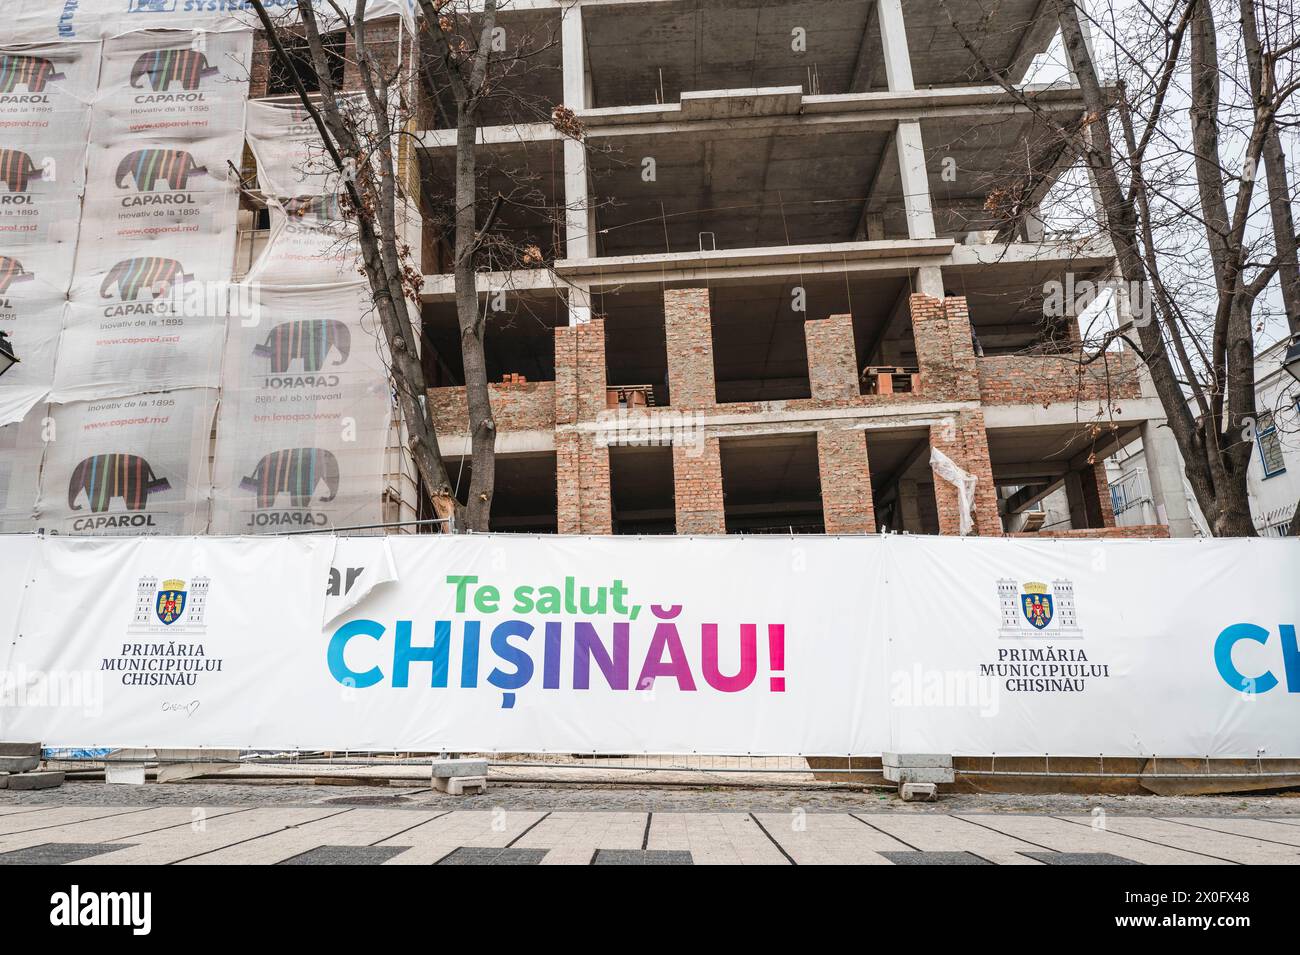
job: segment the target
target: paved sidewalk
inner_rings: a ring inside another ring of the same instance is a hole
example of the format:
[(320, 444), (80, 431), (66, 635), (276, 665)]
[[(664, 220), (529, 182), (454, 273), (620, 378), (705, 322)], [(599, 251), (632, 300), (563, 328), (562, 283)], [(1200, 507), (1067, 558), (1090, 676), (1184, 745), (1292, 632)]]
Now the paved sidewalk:
[(1300, 864), (1300, 817), (1265, 818), (1244, 815), (1162, 817), (1155, 815), (943, 812), (804, 811), (658, 812), (364, 807), (336, 805), (296, 806), (81, 806), (17, 803), (0, 805), (0, 864), (382, 864), (386, 865), (715, 864), (1004, 864)]

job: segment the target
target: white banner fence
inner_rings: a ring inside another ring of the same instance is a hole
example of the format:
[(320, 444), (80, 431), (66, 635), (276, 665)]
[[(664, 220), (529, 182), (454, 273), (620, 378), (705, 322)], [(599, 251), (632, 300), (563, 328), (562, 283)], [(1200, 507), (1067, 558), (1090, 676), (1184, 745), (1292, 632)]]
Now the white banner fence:
[(391, 537), (149, 538), (0, 537), (0, 739), (41, 741), (51, 747), (200, 747), (297, 750), (715, 754), (837, 756), (903, 751), (964, 755), (1300, 758), (1300, 544), (1294, 541), (1045, 541), (911, 537), (578, 538), (468, 535)]

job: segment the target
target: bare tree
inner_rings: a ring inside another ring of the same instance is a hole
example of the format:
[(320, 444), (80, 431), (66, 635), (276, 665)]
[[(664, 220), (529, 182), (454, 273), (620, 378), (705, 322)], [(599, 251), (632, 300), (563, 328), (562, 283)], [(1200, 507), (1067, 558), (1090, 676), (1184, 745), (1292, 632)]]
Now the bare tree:
[[(385, 68), (371, 53), (368, 42), (364, 0), (358, 0), (353, 17), (336, 7), (337, 27), (348, 34), (355, 57), (354, 67), (366, 100), (365, 122), (360, 122), (346, 100), (354, 93), (335, 81), (331, 60), (337, 54), (328, 49), (312, 1), (298, 0), (298, 23), (290, 24), (283, 16), (273, 20), (261, 0), (251, 0), (274, 55), (287, 67), (284, 72), (318, 132), (323, 149), (339, 177), (346, 216), (354, 226), (356, 243), (388, 351), (389, 374), (407, 430), (409, 451), (436, 515), (443, 519), (456, 516), (458, 509), (427, 402), (425, 378), (413, 332), (408, 301), (418, 302), (423, 275), (412, 264), (410, 250), (399, 240), (398, 209), (403, 196), (398, 164), (403, 145), (403, 106), (392, 97), (403, 96), (401, 66)], [(285, 45), (304, 42), (317, 88), (310, 91)]]
[[(1082, 341), (1080, 361), (1091, 362), (1120, 339), (1130, 344), (1148, 370), (1180, 452), (1192, 492), (1214, 536), (1255, 536), (1246, 483), (1258, 413), (1255, 374), (1256, 333), (1268, 317), (1259, 310), (1260, 298), (1278, 278), (1286, 311), (1293, 324), (1300, 299), (1288, 172), (1278, 132), (1280, 117), (1288, 116), (1296, 88), (1294, 17), (1271, 7), (1260, 30), (1260, 0), (1134, 0), (1129, 16), (1089, 15), (1077, 0), (1053, 0), (1063, 44), (1084, 108), (1078, 122), (1063, 122), (997, 71), (983, 55), (978, 28), (949, 17), (955, 31), (986, 72), (1080, 158), (1095, 202), (1093, 225), (1112, 245), (1129, 304), (1144, 307), (1121, 317), (1118, 326)], [(1092, 37), (1105, 42), (1109, 70), (1097, 63)], [(1262, 205), (1256, 193), (1261, 163), (1270, 185)]]
[[(412, 456), (438, 516), (456, 515), (459, 529), (485, 532), (489, 527), (495, 484), (496, 426), (491, 405), (485, 344), (488, 313), (477, 288), (479, 272), (550, 267), (557, 246), (509, 224), (512, 218), (558, 232), (565, 208), (545, 194), (534, 171), (496, 162), (478, 142), (483, 125), (549, 121), (565, 135), (581, 140), (584, 132), (571, 111), (532, 89), (528, 74), (557, 68), (541, 61), (559, 40), (547, 31), (512, 30), (508, 39), (498, 20), (498, 0), (419, 0), (413, 71), (372, 54), (368, 42), (364, 0), (346, 11), (339, 0), (326, 0), (334, 15), (328, 27), (346, 32), (352, 54), (347, 71), (356, 78), (350, 89), (329, 79), (330, 50), (310, 0), (298, 0), (297, 23), (278, 22), (268, 15), (261, 0), (251, 0), (276, 55), (287, 59), (286, 44), (304, 43), (320, 88), (310, 91), (297, 75), (292, 77), (297, 96), (316, 125), (330, 162), (340, 172), (347, 214), (354, 219), (363, 263), (392, 358), (390, 371), (409, 430)], [(427, 228), (450, 253), (470, 437), (470, 477), (465, 506), (458, 502), (459, 478), (451, 480), (439, 450), (435, 424), (426, 400), (428, 381), (413, 347), (403, 297), (419, 307), (423, 270), (399, 235), (398, 203), (416, 191)], [(435, 173), (413, 133), (433, 115), (456, 132), (454, 169), (449, 181)], [(359, 85), (366, 102), (365, 117), (344, 106)], [(401, 170), (417, 169), (415, 189), (406, 191)], [(357, 168), (358, 176), (341, 175), (347, 168)]]

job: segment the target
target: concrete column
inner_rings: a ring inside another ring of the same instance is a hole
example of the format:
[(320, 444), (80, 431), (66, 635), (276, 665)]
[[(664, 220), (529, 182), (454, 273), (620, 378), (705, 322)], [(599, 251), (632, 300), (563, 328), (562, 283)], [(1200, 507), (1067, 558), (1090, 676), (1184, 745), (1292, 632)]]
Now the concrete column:
[[(564, 173), (566, 216), (566, 259), (594, 258), (596, 254), (595, 236), (596, 232), (594, 212), (590, 202), (586, 148), (581, 142), (565, 138), (564, 143)], [(577, 113), (589, 106), (589, 86), (586, 75), (585, 41), (581, 6), (574, 4), (563, 10), (561, 32), (562, 48), (563, 88), (565, 105)]]
[(585, 47), (585, 37), (582, 6), (574, 2), (563, 10), (561, 30), (563, 81), (564, 104), (576, 112), (590, 107), (590, 88), (587, 78)]
[(859, 378), (851, 315), (834, 315), (825, 319), (805, 321), (805, 338), (812, 398), (820, 400), (843, 400), (860, 395)]
[(820, 431), (817, 436), (823, 517), (826, 534), (871, 534), (876, 530), (867, 446), (864, 431)]
[(917, 269), (915, 275), (916, 287), (915, 292), (937, 299), (943, 299), (946, 295), (942, 272), (940, 266), (924, 266)]
[(889, 91), (909, 91), (914, 89), (913, 77), (905, 24), (900, 0), (878, 0), (876, 7), (879, 19), (887, 82)]
[(1149, 483), (1158, 521), (1168, 525), (1171, 537), (1196, 537), (1196, 526), (1191, 516), (1183, 481), (1181, 456), (1174, 438), (1165, 421), (1158, 419), (1144, 421), (1142, 427), (1142, 439)]
[(717, 438), (706, 438), (701, 446), (673, 444), (674, 493), (677, 534), (726, 534), (726, 529), (719, 442)]
[(670, 407), (683, 410), (712, 408), (716, 403), (716, 394), (709, 294), (706, 288), (668, 290), (664, 292), (665, 319), (670, 397)]
[(904, 207), (907, 220), (909, 239), (931, 239), (936, 237), (936, 230), (933, 216), (931, 196), (925, 162), (925, 153), (920, 124), (914, 121), (898, 122), (895, 134)]

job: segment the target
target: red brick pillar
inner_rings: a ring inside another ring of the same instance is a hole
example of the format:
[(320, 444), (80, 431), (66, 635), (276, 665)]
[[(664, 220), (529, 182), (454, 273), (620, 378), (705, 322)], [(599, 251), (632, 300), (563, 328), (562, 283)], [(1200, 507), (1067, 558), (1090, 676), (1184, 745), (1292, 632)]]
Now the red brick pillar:
[(555, 396), (556, 408), (557, 528), (560, 534), (611, 534), (612, 526), (608, 448), (598, 445), (595, 433), (579, 426), (593, 424), (605, 407), (606, 374), (603, 320), (597, 319), (583, 325), (558, 327), (555, 331), (556, 378)]
[(876, 529), (867, 446), (864, 431), (822, 431), (818, 433), (818, 450), (823, 516), (826, 534), (875, 533)]
[[(930, 446), (946, 454), (959, 467), (977, 477), (973, 532), (982, 536), (997, 536), (1003, 533), (996, 492), (993, 484), (983, 412), (972, 410), (958, 413), (954, 425), (942, 424), (931, 425)], [(935, 495), (941, 535), (955, 535), (960, 533), (960, 517), (958, 492), (956, 487), (935, 473)]]
[(909, 298), (916, 349), (921, 376), (921, 392), (928, 397), (945, 400), (979, 400), (978, 370), (973, 348), (966, 298), (954, 297), (941, 300), (920, 294), (914, 294)]
[(719, 443), (717, 438), (704, 438), (702, 447), (685, 444), (674, 444), (673, 453), (676, 530), (678, 534), (725, 534), (726, 530)]
[(665, 328), (667, 347), (670, 406), (675, 409), (706, 409), (716, 405), (716, 393), (709, 297), (708, 289), (694, 288), (664, 291)]
[(805, 321), (805, 335), (812, 399), (831, 400), (852, 398), (860, 395), (859, 378), (851, 315), (836, 315), (820, 320)]

